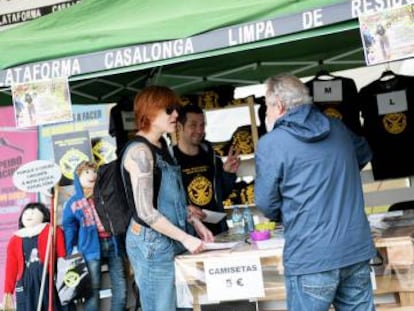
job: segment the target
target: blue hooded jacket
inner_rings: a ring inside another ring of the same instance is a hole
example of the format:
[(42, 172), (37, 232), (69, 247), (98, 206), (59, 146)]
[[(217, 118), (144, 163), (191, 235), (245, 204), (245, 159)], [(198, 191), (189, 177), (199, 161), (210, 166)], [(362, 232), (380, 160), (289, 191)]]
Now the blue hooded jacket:
[(64, 203), (63, 210), (62, 222), (65, 238), (66, 251), (69, 256), (72, 252), (74, 247), (77, 246), (78, 250), (84, 257), (86, 261), (100, 259), (100, 244), (97, 226), (94, 219), (90, 213), (85, 214), (84, 211), (88, 209), (93, 208), (90, 204), (92, 199), (87, 199), (84, 194), (83, 189), (80, 183), (79, 177), (75, 172), (74, 177), (74, 187), (75, 193)]
[(281, 213), (285, 234), (285, 243), (283, 258), (286, 275), (297, 275), (320, 272), (340, 268), (370, 259), (375, 256), (375, 248), (371, 236), (369, 224), (365, 212), (360, 170), (371, 158), (371, 150), (364, 139), (355, 135), (339, 120), (326, 117), (313, 104), (305, 104), (292, 109), (276, 121), (273, 130), (260, 138), (255, 158), (256, 163), (255, 198), (257, 207), (269, 218), (274, 219)]

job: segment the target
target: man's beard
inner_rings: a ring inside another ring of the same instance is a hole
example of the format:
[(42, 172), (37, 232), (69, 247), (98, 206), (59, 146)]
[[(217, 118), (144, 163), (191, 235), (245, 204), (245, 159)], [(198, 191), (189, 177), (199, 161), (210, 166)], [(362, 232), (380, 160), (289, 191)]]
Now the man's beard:
[(195, 136), (191, 138), (191, 143), (195, 145), (199, 145), (200, 143), (204, 141), (204, 139), (205, 135), (204, 135), (200, 137), (199, 136), (195, 137)]

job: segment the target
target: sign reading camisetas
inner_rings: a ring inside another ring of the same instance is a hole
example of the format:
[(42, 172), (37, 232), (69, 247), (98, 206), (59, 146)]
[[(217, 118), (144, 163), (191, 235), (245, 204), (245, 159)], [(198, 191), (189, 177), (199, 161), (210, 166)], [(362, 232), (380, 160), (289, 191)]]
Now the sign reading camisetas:
[(33, 63), (0, 71), (0, 88), (17, 83), (22, 83), (65, 76), (73, 76), (115, 69), (182, 57), (188, 55), (211, 51), (273, 38), (306, 30), (329, 25), (353, 19), (362, 14), (371, 13), (396, 7), (414, 2), (414, 0), (352, 0), (298, 13), (255, 22), (242, 24), (215, 30), (198, 35), (182, 39), (136, 45), (57, 59), (43, 62)]
[(238, 300), (262, 297), (264, 297), (264, 290), (262, 269), (259, 257), (249, 256), (250, 257), (230, 258), (210, 258), (204, 261), (204, 267), (208, 301), (215, 301)]
[(39, 0), (35, 1), (31, 0), (0, 0), (0, 31), (7, 28), (6, 26), (13, 25), (31, 20), (66, 8), (71, 6), (81, 1), (79, 0), (66, 1), (58, 0)]

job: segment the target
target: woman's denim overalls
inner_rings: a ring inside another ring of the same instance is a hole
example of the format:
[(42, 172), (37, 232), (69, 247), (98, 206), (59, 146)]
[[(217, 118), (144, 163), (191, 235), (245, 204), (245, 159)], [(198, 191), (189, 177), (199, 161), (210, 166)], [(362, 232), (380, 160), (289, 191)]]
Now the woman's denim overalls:
[[(176, 297), (175, 280), (174, 259), (175, 255), (182, 253), (185, 249), (182, 244), (148, 227), (141, 226), (141, 230), (137, 234), (132, 231), (132, 226), (137, 223), (132, 219), (127, 232), (126, 241), (127, 253), (135, 275), (135, 280), (139, 288), (140, 293), (141, 307), (143, 311), (176, 311)], [(179, 166), (169, 164), (156, 152), (156, 165), (160, 168), (162, 175), (160, 187), (157, 200), (158, 211), (164, 215), (170, 222), (185, 231), (187, 226), (186, 221), (187, 216), (186, 205), (186, 196), (181, 179), (181, 171)]]

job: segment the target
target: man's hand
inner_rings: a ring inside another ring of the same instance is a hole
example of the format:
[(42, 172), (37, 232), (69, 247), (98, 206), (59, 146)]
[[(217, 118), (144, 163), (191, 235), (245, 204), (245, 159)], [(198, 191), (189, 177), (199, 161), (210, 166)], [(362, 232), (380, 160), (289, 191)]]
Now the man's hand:
[(234, 148), (232, 145), (229, 150), (228, 156), (226, 160), (223, 165), (223, 170), (228, 173), (236, 173), (239, 167), (240, 163), (240, 158), (239, 156), (240, 152)]
[(206, 215), (200, 208), (193, 205), (188, 205), (188, 216), (189, 218), (193, 218), (193, 217), (201, 220), (205, 219)]

